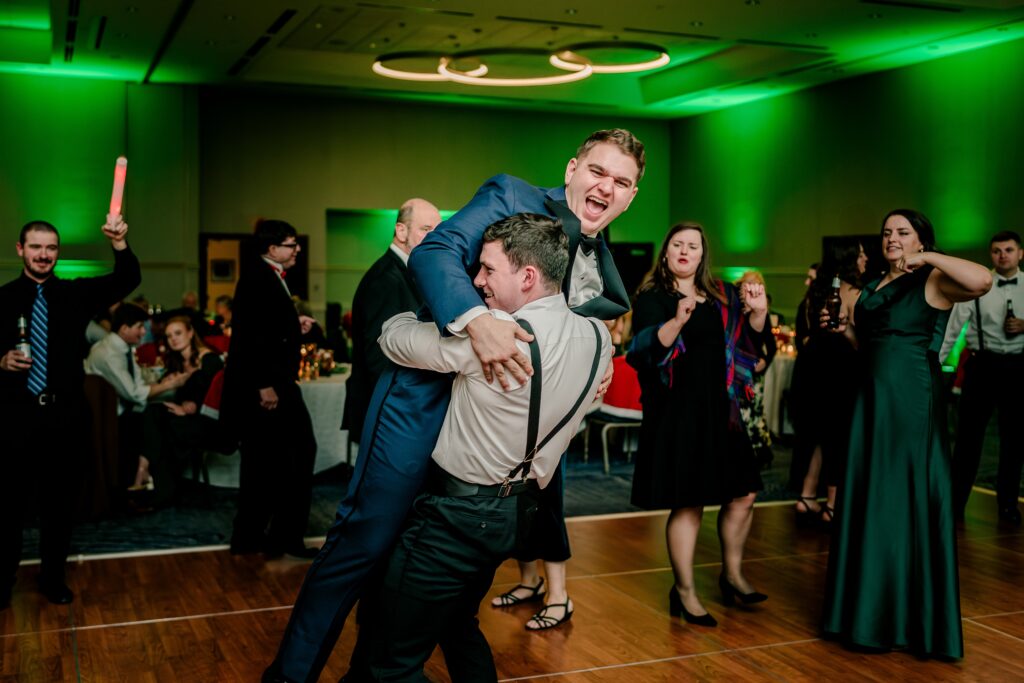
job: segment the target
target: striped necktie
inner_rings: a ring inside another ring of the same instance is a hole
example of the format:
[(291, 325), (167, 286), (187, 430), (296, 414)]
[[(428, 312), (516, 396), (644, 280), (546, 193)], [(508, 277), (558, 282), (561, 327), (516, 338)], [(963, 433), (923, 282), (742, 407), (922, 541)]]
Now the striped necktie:
[(45, 390), (47, 382), (47, 327), (48, 309), (41, 282), (37, 287), (37, 294), (32, 308), (30, 328), (30, 341), (32, 349), (32, 364), (29, 369), (27, 383), (29, 389), (33, 395), (39, 395)]

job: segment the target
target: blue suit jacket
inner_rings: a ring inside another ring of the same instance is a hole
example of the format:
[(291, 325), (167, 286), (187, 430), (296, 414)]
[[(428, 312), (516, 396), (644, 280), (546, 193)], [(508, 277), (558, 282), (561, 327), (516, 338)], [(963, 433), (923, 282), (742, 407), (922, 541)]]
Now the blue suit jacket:
[[(433, 317), (441, 329), (469, 309), (482, 303), (480, 296), (467, 273), (477, 267), (484, 230), (493, 223), (517, 213), (525, 212), (543, 214), (562, 220), (564, 230), (569, 239), (569, 260), (563, 292), (568, 294), (568, 285), (580, 240), (580, 222), (565, 205), (565, 187), (546, 189), (533, 186), (518, 178), (502, 174), (489, 179), (466, 206), (428, 235), (410, 256), (409, 266)], [(598, 252), (598, 261), (604, 286), (604, 294), (573, 310), (583, 315), (612, 320), (629, 310), (629, 299), (605, 242), (601, 240)]]

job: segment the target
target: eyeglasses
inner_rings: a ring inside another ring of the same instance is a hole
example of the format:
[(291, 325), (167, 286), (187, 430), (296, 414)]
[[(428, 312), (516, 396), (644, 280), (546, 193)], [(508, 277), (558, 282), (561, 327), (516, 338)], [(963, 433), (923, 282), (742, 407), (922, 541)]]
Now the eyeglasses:
[(290, 248), (294, 249), (299, 247), (299, 245), (296, 241), (295, 243), (282, 243), (275, 245), (281, 248)]

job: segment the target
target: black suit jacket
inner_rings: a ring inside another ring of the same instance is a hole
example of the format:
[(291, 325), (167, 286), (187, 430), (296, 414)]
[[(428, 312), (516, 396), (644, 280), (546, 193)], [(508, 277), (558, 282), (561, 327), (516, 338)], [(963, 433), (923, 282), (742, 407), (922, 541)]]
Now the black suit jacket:
[(282, 401), (299, 394), (296, 383), (300, 362), (300, 347), (301, 329), (296, 309), (289, 295), (270, 265), (261, 259), (249, 263), (239, 279), (233, 302), (232, 335), (228, 361), (226, 366), (221, 411), (221, 417), (232, 427), (238, 427), (238, 419), (253, 414), (259, 407), (259, 389), (272, 387)]
[(396, 314), (417, 310), (422, 305), (422, 298), (408, 269), (402, 259), (389, 248), (369, 269), (358, 285), (352, 304), (352, 374), (346, 385), (346, 398), (342, 428), (350, 430), (350, 437), (358, 442), (369, 402), (378, 379), (389, 364), (377, 342), (384, 322)]

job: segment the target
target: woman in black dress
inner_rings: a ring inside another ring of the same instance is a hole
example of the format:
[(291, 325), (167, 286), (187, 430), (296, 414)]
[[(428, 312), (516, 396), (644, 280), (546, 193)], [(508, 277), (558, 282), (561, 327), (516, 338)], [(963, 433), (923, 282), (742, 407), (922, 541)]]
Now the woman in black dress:
[[(762, 483), (740, 411), (752, 398), (753, 369), (758, 360), (756, 348), (770, 340), (770, 329), (766, 323), (767, 305), (763, 285), (745, 284), (742, 303), (736, 287), (712, 279), (707, 243), (702, 226), (693, 222), (673, 225), (665, 239), (656, 266), (638, 294), (632, 319), (636, 333), (627, 360), (638, 372), (642, 390), (643, 420), (633, 484), (632, 503), (645, 509), (672, 509), (665, 534), (676, 581), (669, 594), (670, 612), (698, 625), (715, 626), (717, 622), (706, 610), (697, 595), (693, 569), (694, 554), (704, 506), (722, 504), (717, 523), (724, 565), (719, 584), (727, 605), (738, 597), (745, 605), (766, 600), (766, 596), (755, 591), (742, 574), (743, 551), (751, 525), (754, 498)], [(743, 314), (744, 301), (751, 311)]]
[[(811, 284), (800, 307), (806, 338), (796, 360), (791, 390), (791, 409), (796, 437), (789, 482), (791, 490), (800, 492), (795, 508), (798, 524), (807, 525), (820, 521), (825, 528), (831, 524), (838, 484), (844, 467), (854, 400), (859, 386), (856, 341), (851, 328), (844, 334), (836, 334), (819, 326), (818, 319), (835, 277), (839, 277), (843, 314), (848, 317), (860, 294), (860, 281), (867, 263), (867, 257), (858, 237), (834, 238), (828, 245), (818, 271), (819, 277)], [(827, 501), (822, 505), (817, 500), (822, 483), (826, 487)]]

